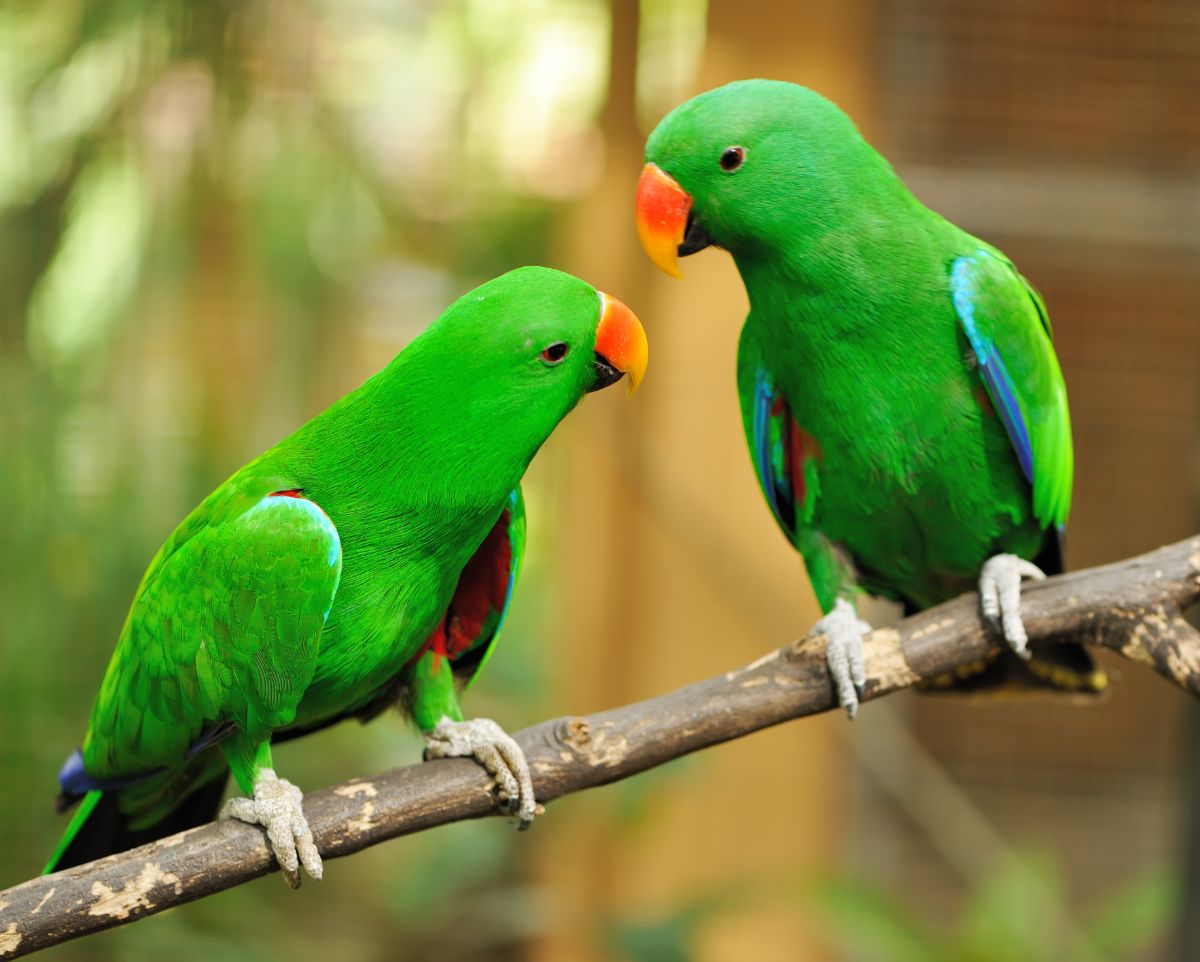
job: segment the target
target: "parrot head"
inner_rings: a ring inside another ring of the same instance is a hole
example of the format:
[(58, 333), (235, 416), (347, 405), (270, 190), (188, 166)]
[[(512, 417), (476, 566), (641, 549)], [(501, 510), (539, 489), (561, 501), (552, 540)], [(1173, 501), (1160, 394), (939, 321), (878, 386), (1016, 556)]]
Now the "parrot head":
[(636, 316), (621, 301), (568, 274), (544, 267), (524, 267), (500, 276), (461, 296), (396, 358), (397, 371), (414, 390), (406, 395), (409, 404), (420, 405), (429, 423), (452, 424), (482, 436), (486, 443), (525, 457), (543, 443), (560, 420), (589, 392), (609, 386), (628, 374), (631, 394), (641, 382), (647, 366), (648, 346), (645, 331)]
[(473, 381), (508, 384), (528, 402), (534, 397), (553, 398), (574, 404), (586, 393), (609, 386), (628, 373), (631, 395), (643, 379), (648, 359), (648, 343), (644, 329), (632, 311), (619, 300), (564, 272), (544, 267), (522, 267), (478, 286), (452, 304), (418, 340), (435, 342), (459, 353), (453, 367), (469, 373)]
[(887, 164), (861, 137), (850, 120), (835, 104), (807, 88), (779, 81), (744, 80), (711, 90), (680, 105), (661, 121), (648, 139), (643, 172), (638, 185), (636, 206), (638, 234), (649, 257), (662, 271), (679, 278), (678, 258), (714, 245), (730, 251), (737, 259), (772, 256), (795, 245), (797, 238), (841, 227), (840, 213), (862, 209), (864, 180), (873, 181), (870, 168)]

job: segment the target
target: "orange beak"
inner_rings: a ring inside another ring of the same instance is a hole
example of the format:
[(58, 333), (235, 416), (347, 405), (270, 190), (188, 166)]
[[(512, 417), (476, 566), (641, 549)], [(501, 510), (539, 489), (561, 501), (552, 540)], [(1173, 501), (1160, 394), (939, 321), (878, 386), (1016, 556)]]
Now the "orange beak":
[[(597, 365), (606, 365), (617, 372), (630, 375), (629, 395), (633, 394), (643, 379), (648, 364), (648, 339), (640, 321), (626, 305), (614, 297), (599, 291), (601, 306), (594, 350), (597, 356)], [(619, 374), (612, 374), (612, 380), (618, 379)]]
[(682, 277), (678, 264), (678, 249), (684, 238), (692, 199), (680, 186), (676, 180), (652, 163), (647, 163), (644, 168), (637, 187), (636, 204), (637, 230), (643, 247), (652, 262), (667, 274), (677, 278)]

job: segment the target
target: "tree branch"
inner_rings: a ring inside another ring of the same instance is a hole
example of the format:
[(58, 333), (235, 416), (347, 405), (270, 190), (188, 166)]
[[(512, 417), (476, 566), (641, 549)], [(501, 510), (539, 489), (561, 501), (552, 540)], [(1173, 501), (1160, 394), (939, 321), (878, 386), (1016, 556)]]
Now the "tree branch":
[[(693, 751), (792, 719), (832, 709), (836, 704), (825, 667), (823, 638), (811, 637), (774, 651), (746, 666), (653, 699), (589, 716), (550, 720), (516, 734), (530, 761), (536, 793), (541, 802), (621, 779)], [(238, 821), (212, 823), (126, 852), (0, 891), (0, 959), (6, 960), (83, 935), (120, 925), (246, 882), (276, 869), (261, 830)], [(1192, 695), (1200, 695), (1200, 635), (1181, 614), (1200, 598), (1200, 536), (1136, 558), (1024, 586), (1022, 614), (1033, 642), (1082, 641), (1107, 647), (1132, 660), (1147, 664)], [(452, 759), (406, 767), (307, 794), (303, 804), (322, 856), (335, 859), (394, 837), (493, 812), (496, 804), (487, 775), (470, 760)], [(865, 701), (914, 685), (994, 655), (1000, 646), (978, 617), (978, 596), (970, 594), (872, 633), (867, 640)]]

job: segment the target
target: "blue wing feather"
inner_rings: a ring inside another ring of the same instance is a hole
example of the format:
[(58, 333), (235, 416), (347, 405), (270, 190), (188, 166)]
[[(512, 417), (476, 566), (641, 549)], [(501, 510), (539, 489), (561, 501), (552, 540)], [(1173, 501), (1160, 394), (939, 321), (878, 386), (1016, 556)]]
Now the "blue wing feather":
[(774, 385), (768, 372), (761, 367), (756, 371), (751, 422), (753, 458), (760, 485), (777, 522), (791, 540), (795, 541), (801, 524), (811, 520), (817, 478), (807, 473), (808, 462), (816, 450), (816, 442), (795, 423), (786, 399)]
[(765, 371), (760, 368), (756, 375), (753, 423), (755, 459), (760, 485), (767, 499), (772, 512), (779, 523), (789, 530), (791, 526), (785, 523), (781, 510), (778, 480), (773, 475), (773, 465), (775, 461), (771, 447), (770, 414), (775, 398), (775, 394), (769, 377)]
[(1033, 483), (1033, 452), (1028, 428), (1017, 398), (1017, 388), (993, 342), (980, 331), (975, 321), (975, 303), (977, 291), (972, 271), (978, 256), (988, 256), (983, 250), (976, 254), (955, 259), (951, 273), (951, 287), (955, 309), (978, 362), (982, 379), (1001, 419), (1027, 481)]

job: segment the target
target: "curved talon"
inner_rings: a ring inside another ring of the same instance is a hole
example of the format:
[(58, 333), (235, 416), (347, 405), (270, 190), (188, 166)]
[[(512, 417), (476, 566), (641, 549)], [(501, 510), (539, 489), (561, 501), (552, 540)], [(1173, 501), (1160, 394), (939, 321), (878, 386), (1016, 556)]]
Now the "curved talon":
[(539, 809), (534, 794), (529, 766), (520, 746), (493, 720), (482, 718), (458, 722), (444, 717), (426, 737), (425, 758), (430, 759), (449, 757), (472, 757), (485, 768), (496, 783), (503, 813), (518, 816), (521, 830), (528, 828)]
[(840, 705), (845, 707), (851, 720), (856, 716), (860, 694), (866, 680), (863, 652), (863, 639), (872, 629), (868, 623), (858, 618), (855, 607), (848, 601), (839, 597), (833, 609), (815, 624), (812, 633), (825, 635), (827, 642), (826, 659)]
[(227, 801), (220, 814), (220, 818), (232, 818), (265, 828), (270, 846), (286, 881), (294, 889), (300, 886), (300, 865), (315, 880), (321, 880), (323, 873), (323, 865), (302, 808), (303, 795), (296, 786), (284, 779), (280, 779), (272, 769), (262, 769), (255, 783), (253, 798), (235, 797)]
[(1012, 554), (999, 554), (987, 559), (980, 574), (979, 589), (982, 611), (985, 618), (998, 625), (1005, 640), (1013, 651), (1024, 660), (1029, 658), (1027, 633), (1020, 615), (1020, 587), (1022, 578), (1045, 581), (1046, 575), (1042, 570), (1032, 563)]

